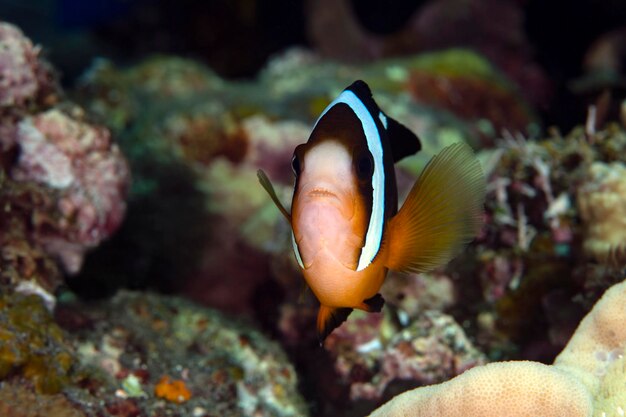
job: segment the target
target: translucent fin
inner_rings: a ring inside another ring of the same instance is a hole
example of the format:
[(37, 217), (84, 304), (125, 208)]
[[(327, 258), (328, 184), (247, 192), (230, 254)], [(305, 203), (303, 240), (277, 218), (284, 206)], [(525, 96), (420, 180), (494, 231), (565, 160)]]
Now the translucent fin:
[(409, 272), (424, 272), (446, 263), (460, 251), (474, 237), (481, 225), (486, 182), (481, 166), (470, 147), (463, 143), (457, 143), (447, 147), (434, 157), (424, 169), (397, 215), (390, 220), (387, 231), (389, 246), (387, 267), (394, 270)]
[(319, 341), (321, 346), (326, 338), (333, 330), (341, 325), (345, 321), (352, 311), (352, 308), (336, 308), (320, 305), (317, 320), (317, 328)]
[(279, 200), (273, 187), (269, 179), (263, 170), (259, 169), (257, 172), (257, 176), (261, 185), (266, 191), (269, 195), (272, 200), (283, 215), (287, 220), (287, 221), (291, 222), (291, 217), (289, 213), (282, 204)]

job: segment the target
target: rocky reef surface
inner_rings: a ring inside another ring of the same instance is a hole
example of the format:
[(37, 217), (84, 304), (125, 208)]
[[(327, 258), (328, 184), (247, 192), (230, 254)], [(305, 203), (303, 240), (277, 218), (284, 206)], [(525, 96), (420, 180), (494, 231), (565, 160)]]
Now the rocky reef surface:
[[(53, 316), (38, 296), (17, 294), (2, 299), (0, 319), (0, 410), (7, 416), (63, 415), (116, 416), (252, 416), (261, 415), (284, 416), (307, 416), (305, 404), (297, 390), (297, 377), (294, 369), (278, 345), (248, 325), (227, 318), (216, 311), (199, 307), (186, 300), (143, 293), (120, 292), (112, 299), (97, 303), (85, 303), (70, 299), (60, 301)], [(46, 410), (56, 410), (56, 414), (42, 414)]]

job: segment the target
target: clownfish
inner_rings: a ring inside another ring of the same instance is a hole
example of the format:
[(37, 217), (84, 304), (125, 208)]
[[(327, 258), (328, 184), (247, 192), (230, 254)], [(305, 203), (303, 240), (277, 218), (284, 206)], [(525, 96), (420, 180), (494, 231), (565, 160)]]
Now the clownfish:
[(406, 272), (425, 272), (448, 262), (474, 237), (481, 225), (486, 182), (481, 166), (470, 147), (462, 143), (451, 144), (431, 159), (420, 175), (399, 211), (394, 162), (421, 150), (421, 142), (410, 130), (382, 112), (374, 100), (367, 84), (359, 80), (345, 89), (320, 115), (307, 142), (296, 147), (291, 160), (295, 181), (291, 213), (282, 205), (265, 173), (259, 169), (258, 179), (291, 226), (293, 250), (306, 282), (320, 303), (317, 319), (317, 329), (320, 342), (346, 319), (354, 308), (374, 313), (381, 311), (384, 301), (379, 292), (389, 269)]

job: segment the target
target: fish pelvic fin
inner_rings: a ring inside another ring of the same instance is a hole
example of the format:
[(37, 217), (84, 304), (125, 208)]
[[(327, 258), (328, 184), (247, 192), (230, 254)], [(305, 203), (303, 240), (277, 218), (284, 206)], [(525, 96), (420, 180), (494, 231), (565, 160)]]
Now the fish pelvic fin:
[(463, 143), (456, 143), (445, 148), (429, 162), (414, 185), (401, 209), (389, 222), (387, 233), (389, 247), (386, 267), (391, 269), (406, 272), (426, 272), (446, 263), (461, 251), (463, 247), (472, 240), (481, 226), (486, 183), (484, 173), (478, 160), (469, 146)]
[(381, 294), (377, 292), (374, 296), (363, 301), (362, 309), (368, 312), (376, 313), (381, 312), (384, 305), (385, 301)]
[(278, 197), (271, 182), (266, 174), (263, 170), (259, 169), (257, 172), (257, 176), (259, 181), (261, 185), (267, 192), (274, 203), (286, 219), (287, 221), (291, 223), (291, 214), (287, 211), (278, 198)]
[(345, 321), (352, 311), (352, 308), (337, 308), (320, 305), (320, 306), (317, 318), (317, 329), (320, 346), (322, 346), (324, 341), (328, 335)]

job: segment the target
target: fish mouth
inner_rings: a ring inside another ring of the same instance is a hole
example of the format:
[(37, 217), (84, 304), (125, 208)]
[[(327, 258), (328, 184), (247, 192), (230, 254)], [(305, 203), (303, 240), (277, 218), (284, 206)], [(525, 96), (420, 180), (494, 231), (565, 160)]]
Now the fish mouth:
[(306, 194), (310, 197), (317, 198), (333, 198), (339, 200), (339, 198), (336, 194), (329, 190), (325, 188), (315, 187)]

